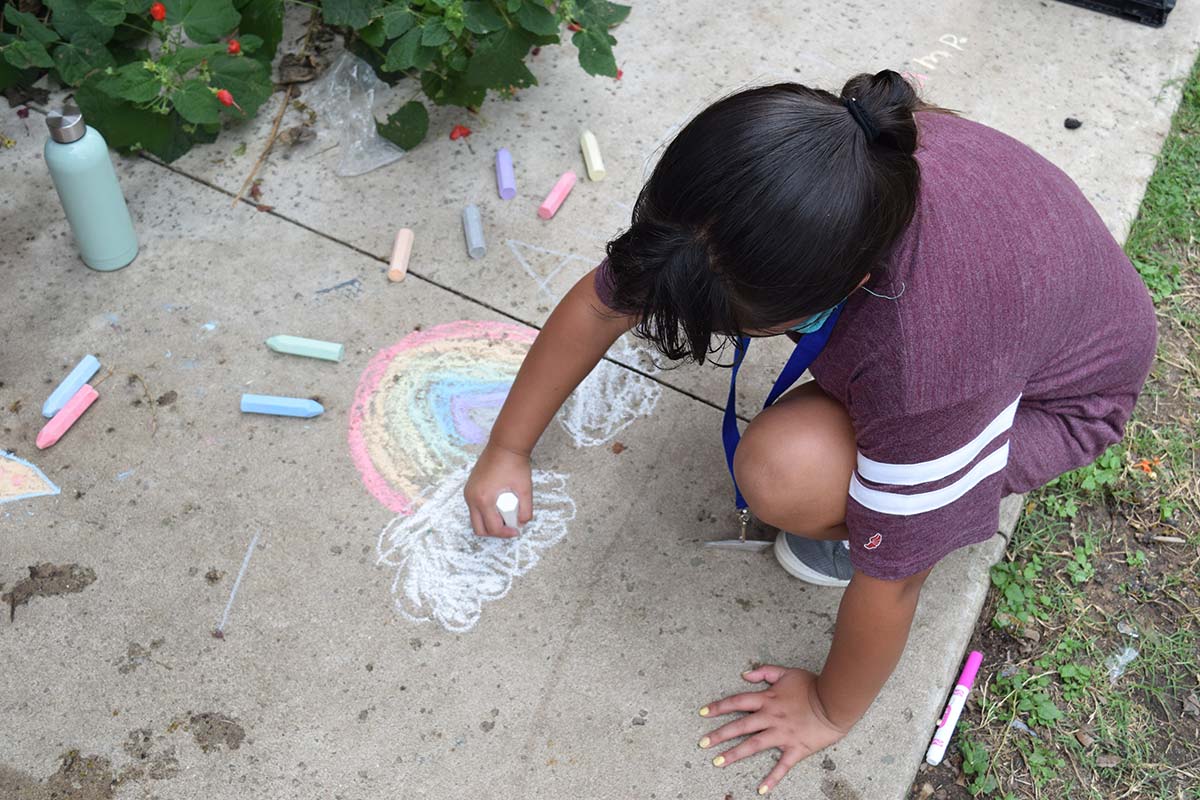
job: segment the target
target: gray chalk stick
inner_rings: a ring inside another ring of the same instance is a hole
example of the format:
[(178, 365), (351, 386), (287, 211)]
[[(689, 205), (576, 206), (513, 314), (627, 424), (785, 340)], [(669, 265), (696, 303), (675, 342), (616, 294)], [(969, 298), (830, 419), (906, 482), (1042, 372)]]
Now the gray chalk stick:
[(482, 258), (486, 253), (486, 248), (481, 217), (478, 207), (471, 203), (463, 209), (462, 215), (465, 239), (469, 256), (474, 259)]

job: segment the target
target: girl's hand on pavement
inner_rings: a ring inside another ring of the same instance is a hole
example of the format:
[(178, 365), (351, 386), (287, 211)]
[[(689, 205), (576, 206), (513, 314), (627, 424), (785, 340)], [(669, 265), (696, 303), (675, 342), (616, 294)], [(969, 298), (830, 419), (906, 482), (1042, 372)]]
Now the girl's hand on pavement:
[(828, 721), (817, 693), (817, 675), (807, 670), (774, 666), (763, 666), (742, 674), (743, 679), (753, 683), (765, 682), (770, 685), (767, 689), (730, 696), (702, 708), (701, 716), (714, 717), (743, 711), (747, 714), (716, 729), (700, 740), (699, 746), (706, 750), (740, 737), (749, 737), (712, 759), (715, 766), (726, 766), (759, 752), (773, 748), (782, 751), (779, 760), (758, 789), (759, 794), (765, 794), (776, 787), (790, 769), (802, 759), (840, 740), (847, 732)]
[(530, 460), (528, 456), (495, 445), (489, 444), (480, 455), (467, 481), (464, 491), (464, 497), (469, 508), (472, 526), (476, 535), (509, 538), (519, 535), (519, 531), (506, 527), (496, 505), (497, 496), (506, 491), (514, 492), (519, 499), (518, 522), (523, 525), (532, 519), (532, 482)]

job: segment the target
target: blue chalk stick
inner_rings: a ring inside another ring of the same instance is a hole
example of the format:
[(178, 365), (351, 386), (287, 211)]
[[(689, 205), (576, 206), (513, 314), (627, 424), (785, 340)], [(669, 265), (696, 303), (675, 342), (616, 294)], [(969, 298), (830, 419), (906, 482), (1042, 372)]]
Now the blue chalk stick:
[(240, 407), (242, 412), (308, 418), (314, 417), (323, 413), (324, 409), (322, 405), (314, 400), (297, 398), (248, 394), (242, 394)]
[(51, 418), (59, 411), (100, 368), (100, 362), (91, 354), (85, 356), (52, 393), (43, 405), (42, 413), (45, 418)]

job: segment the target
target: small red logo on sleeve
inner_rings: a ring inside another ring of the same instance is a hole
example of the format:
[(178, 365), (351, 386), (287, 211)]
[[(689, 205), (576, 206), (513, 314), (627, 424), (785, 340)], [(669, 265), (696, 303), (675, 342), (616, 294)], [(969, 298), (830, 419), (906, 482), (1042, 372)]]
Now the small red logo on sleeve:
[(880, 533), (876, 533), (871, 536), (867, 542), (863, 545), (865, 549), (872, 550), (880, 546), (882, 541), (882, 537)]

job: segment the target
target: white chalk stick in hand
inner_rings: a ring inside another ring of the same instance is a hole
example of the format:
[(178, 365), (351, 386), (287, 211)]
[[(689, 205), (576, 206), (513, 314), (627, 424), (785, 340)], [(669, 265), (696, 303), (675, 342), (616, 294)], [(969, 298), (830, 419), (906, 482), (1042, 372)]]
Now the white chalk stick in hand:
[(519, 529), (517, 512), (519, 504), (518, 498), (513, 492), (503, 492), (498, 497), (496, 501), (496, 506), (502, 517), (505, 525), (514, 529)]

